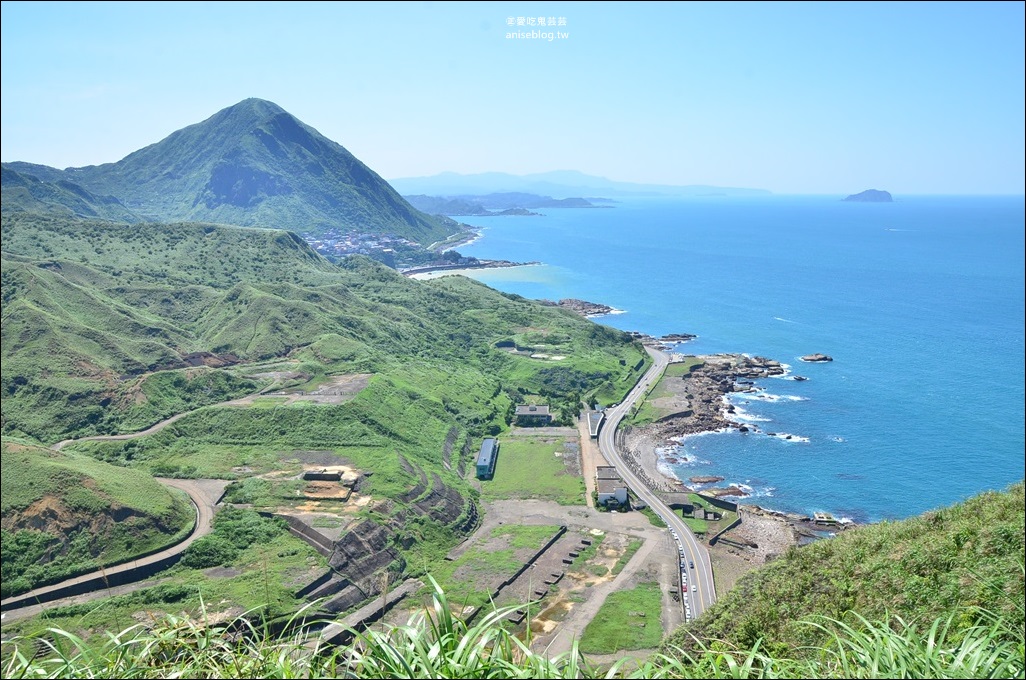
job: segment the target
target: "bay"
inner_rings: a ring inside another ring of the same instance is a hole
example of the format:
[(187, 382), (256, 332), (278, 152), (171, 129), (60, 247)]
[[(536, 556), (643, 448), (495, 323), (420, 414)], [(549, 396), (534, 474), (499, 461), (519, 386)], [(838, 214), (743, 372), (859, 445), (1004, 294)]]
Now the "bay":
[[(1024, 476), (1024, 198), (907, 196), (888, 204), (847, 203), (831, 196), (770, 196), (753, 198), (630, 199), (607, 209), (552, 209), (545, 216), (465, 218), (482, 229), (482, 238), (458, 250), (477, 257), (542, 262), (539, 266), (475, 271), (471, 276), (495, 288), (531, 298), (580, 298), (613, 306), (625, 313), (598, 318), (600, 324), (657, 335), (682, 331), (700, 336), (679, 349), (688, 353), (744, 352), (780, 360), (809, 381), (767, 379), (757, 400), (735, 397), (734, 403), (757, 420), (762, 431), (792, 434), (792, 440), (733, 432), (688, 438), (681, 451), (693, 462), (673, 469), (679, 477), (714, 474), (753, 489), (746, 501), (793, 512), (829, 511), (861, 522), (905, 517), (961, 500), (986, 489), (1002, 489)], [(805, 364), (797, 358), (818, 351), (833, 356), (832, 364)]]

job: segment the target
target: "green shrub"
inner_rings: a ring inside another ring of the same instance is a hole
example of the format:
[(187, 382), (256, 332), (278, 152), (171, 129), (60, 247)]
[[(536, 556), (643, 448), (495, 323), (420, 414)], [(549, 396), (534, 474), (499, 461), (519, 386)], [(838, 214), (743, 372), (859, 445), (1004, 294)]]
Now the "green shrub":
[(229, 564), (239, 555), (239, 549), (229, 540), (225, 537), (214, 534), (202, 537), (196, 541), (186, 549), (180, 562), (184, 566), (195, 569), (199, 569)]

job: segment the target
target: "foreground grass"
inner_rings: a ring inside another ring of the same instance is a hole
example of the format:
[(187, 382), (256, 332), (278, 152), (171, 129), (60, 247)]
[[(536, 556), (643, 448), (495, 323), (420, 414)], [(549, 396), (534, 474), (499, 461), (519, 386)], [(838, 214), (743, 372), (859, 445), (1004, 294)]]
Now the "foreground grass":
[(801, 623), (830, 633), (830, 642), (813, 657), (802, 661), (765, 655), (757, 642), (749, 649), (713, 649), (717, 643), (700, 644), (698, 651), (677, 656), (657, 655), (643, 660), (623, 658), (605, 671), (588, 662), (576, 644), (566, 653), (550, 657), (536, 653), (501, 624), (514, 607), (497, 609), (472, 627), (453, 615), (444, 594), (436, 586), (430, 607), (412, 616), (406, 624), (356, 634), (353, 645), (327, 649), (302, 632), (276, 638), (245, 617), (218, 626), (170, 614), (150, 628), (139, 625), (109, 635), (105, 643), (92, 647), (69, 631), (51, 629), (44, 638), (16, 637), (2, 641), (3, 678), (154, 678), (177, 677), (212, 678), (305, 678), (309, 677), (406, 678), (683, 678), (834, 678), (1023, 678), (1024, 631), (998, 615), (974, 612), (984, 622), (952, 637), (952, 623), (966, 612), (956, 611), (923, 627), (896, 618), (876, 622), (855, 616), (848, 622), (818, 617)]

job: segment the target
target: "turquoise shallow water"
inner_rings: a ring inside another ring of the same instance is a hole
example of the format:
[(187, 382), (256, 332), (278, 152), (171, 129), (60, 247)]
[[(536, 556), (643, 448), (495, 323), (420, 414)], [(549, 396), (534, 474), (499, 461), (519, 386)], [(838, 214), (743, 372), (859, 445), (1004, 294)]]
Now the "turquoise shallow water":
[[(466, 218), (484, 229), (482, 238), (459, 251), (480, 257), (544, 262), (536, 267), (476, 272), (473, 276), (496, 288), (534, 298), (576, 297), (608, 304), (626, 312), (597, 320), (611, 326), (650, 333), (689, 332), (700, 337), (681, 348), (690, 353), (741, 352), (766, 356), (789, 364), (809, 381), (764, 380), (759, 398), (734, 401), (766, 432), (793, 434), (792, 440), (733, 432), (690, 437), (675, 454), (689, 460), (675, 469), (681, 477), (710, 473), (753, 488), (752, 502), (779, 509), (806, 512), (823, 509), (860, 521), (900, 518), (955, 502), (986, 489), (1001, 489), (1024, 477), (1024, 199), (1020, 197), (907, 197), (890, 204), (845, 203), (834, 197), (770, 197), (743, 199), (710, 198), (630, 200), (609, 209), (550, 210), (545, 217)], [(814, 352), (830, 354), (834, 363), (802, 364), (797, 357)]]

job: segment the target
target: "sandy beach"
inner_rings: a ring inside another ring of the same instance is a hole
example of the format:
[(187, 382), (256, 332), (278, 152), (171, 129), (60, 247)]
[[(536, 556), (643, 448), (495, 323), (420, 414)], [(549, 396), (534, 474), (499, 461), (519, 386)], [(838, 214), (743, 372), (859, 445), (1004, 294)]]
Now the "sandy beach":
[(525, 263), (503, 266), (497, 266), (493, 265), (487, 266), (455, 268), (449, 269), (439, 269), (431, 271), (413, 273), (408, 275), (408, 278), (419, 280), (428, 280), (448, 276), (462, 275), (472, 278), (479, 277), (484, 272), (489, 272), (500, 270), (507, 272), (511, 270), (519, 270), (538, 266), (538, 263)]

